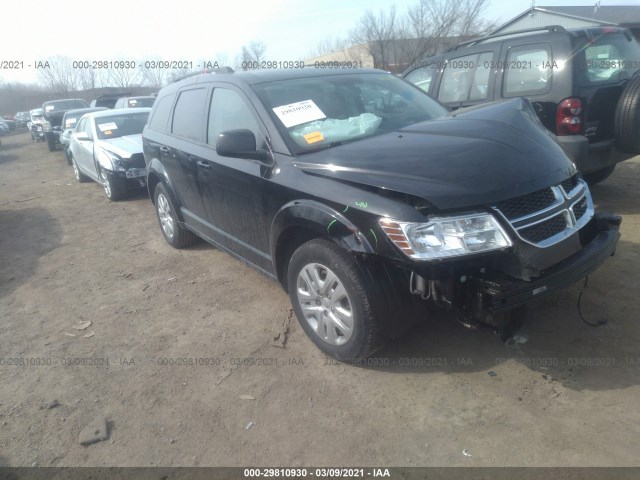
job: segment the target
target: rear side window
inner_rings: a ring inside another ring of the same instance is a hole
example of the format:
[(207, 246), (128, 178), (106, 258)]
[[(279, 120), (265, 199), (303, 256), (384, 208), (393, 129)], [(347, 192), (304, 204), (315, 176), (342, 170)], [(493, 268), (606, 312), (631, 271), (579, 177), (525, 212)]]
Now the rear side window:
[(195, 141), (202, 142), (202, 137), (203, 117), (205, 109), (207, 88), (199, 88), (182, 91), (179, 96), (174, 111), (172, 129), (172, 133)]
[(508, 53), (504, 70), (504, 84), (503, 96), (510, 97), (541, 94), (547, 92), (550, 88), (551, 80), (553, 69), (553, 62), (549, 44), (530, 44), (511, 48)]
[(455, 58), (448, 61), (444, 71), (438, 96), (438, 100), (444, 103), (455, 103), (469, 101), (479, 101), (487, 99), (491, 67), (493, 56), (493, 52), (484, 52), (484, 53)]
[(622, 33), (610, 33), (597, 36), (590, 41), (583, 39), (577, 53), (574, 58), (574, 65), (578, 74), (579, 84), (584, 85), (599, 84), (609, 82), (617, 82), (631, 77), (640, 67), (640, 47), (635, 39), (630, 35), (626, 36)]
[(155, 130), (164, 132), (167, 128), (169, 115), (175, 98), (175, 94), (171, 94), (159, 99), (152, 113), (152, 117), (149, 123), (149, 128)]

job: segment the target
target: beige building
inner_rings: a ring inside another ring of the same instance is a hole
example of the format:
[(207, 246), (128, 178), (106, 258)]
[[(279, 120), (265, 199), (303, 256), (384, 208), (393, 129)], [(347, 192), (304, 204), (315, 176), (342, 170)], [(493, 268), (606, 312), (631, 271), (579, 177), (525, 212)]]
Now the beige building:
[(347, 66), (352, 65), (359, 68), (363, 67), (374, 68), (374, 60), (372, 55), (370, 54), (366, 45), (362, 44), (362, 45), (355, 46), (311, 58), (305, 60), (305, 66), (316, 66), (333, 62), (337, 62), (337, 65), (343, 65)]

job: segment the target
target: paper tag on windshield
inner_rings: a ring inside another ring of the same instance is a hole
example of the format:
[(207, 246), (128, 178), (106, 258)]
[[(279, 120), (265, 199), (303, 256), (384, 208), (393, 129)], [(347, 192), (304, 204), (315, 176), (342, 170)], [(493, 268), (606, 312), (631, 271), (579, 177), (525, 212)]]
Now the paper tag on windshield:
[(67, 127), (75, 123), (76, 122), (76, 118), (70, 118), (65, 120), (65, 124)]
[(312, 121), (326, 118), (326, 116), (314, 102), (311, 99), (287, 105), (283, 105), (272, 109), (285, 126), (288, 128)]
[(45, 107), (45, 111), (50, 111), (54, 110), (55, 107), (52, 105), (50, 105)]
[(98, 128), (99, 128), (101, 132), (104, 132), (112, 130), (116, 130), (118, 128), (116, 124), (113, 122), (108, 122), (110, 123), (98, 124)]

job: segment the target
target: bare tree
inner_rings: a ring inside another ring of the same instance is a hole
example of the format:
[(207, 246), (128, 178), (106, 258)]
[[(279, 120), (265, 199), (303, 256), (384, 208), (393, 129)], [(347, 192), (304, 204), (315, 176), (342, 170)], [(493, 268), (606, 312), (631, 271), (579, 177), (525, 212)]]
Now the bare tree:
[(114, 67), (107, 70), (107, 80), (111, 86), (119, 88), (126, 89), (140, 85), (142, 78), (141, 71), (137, 68), (116, 68)]
[(160, 68), (151, 68), (154, 64), (154, 63), (162, 61), (158, 56), (154, 58), (146, 58), (140, 62), (140, 71), (141, 79), (143, 83), (154, 88), (158, 88), (162, 87), (167, 79), (167, 73), (166, 69)]
[(417, 4), (412, 5), (404, 16), (398, 16), (394, 7), (387, 12), (381, 11), (376, 15), (370, 10), (361, 18), (351, 34), (351, 39), (354, 44), (365, 44), (377, 67), (399, 71), (428, 55), (432, 55), (451, 47), (470, 37), (479, 35), (490, 29), (496, 24), (483, 19), (482, 14), (488, 5), (488, 0), (418, 0)]
[(482, 14), (487, 6), (488, 0), (460, 0), (461, 15), (457, 25), (458, 35), (463, 36), (476, 36), (487, 33), (496, 28), (498, 22), (486, 20), (482, 18)]
[(395, 6), (391, 6), (388, 12), (380, 11), (377, 16), (369, 9), (359, 21), (356, 27), (351, 33), (351, 42), (357, 45), (365, 44), (369, 54), (373, 57), (375, 66), (382, 68), (387, 68), (393, 62), (393, 50), (400, 33), (399, 23)]
[(90, 68), (85, 69), (79, 69), (77, 73), (78, 84), (82, 90), (93, 90), (101, 86), (101, 71), (96, 69)]
[(38, 75), (43, 84), (55, 94), (65, 94), (77, 90), (78, 78), (78, 69), (73, 68), (73, 63), (71, 58), (63, 56), (56, 56), (48, 59), (49, 68), (42, 68), (38, 69)]
[[(265, 60), (266, 45), (261, 41), (251, 41), (248, 46), (242, 46), (241, 55), (241, 62), (257, 62), (258, 64), (264, 60)], [(237, 63), (237, 58), (236, 61), (236, 66), (238, 66)]]
[(331, 53), (342, 51), (352, 46), (352, 42), (347, 39), (343, 39), (336, 37), (327, 37), (322, 40), (311, 50), (309, 52), (308, 57), (316, 57)]

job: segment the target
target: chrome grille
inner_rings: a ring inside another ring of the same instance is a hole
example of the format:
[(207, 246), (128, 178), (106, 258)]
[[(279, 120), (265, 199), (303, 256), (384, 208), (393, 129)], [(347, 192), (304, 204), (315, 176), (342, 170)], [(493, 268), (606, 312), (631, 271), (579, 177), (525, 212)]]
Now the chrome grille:
[(537, 247), (547, 247), (559, 242), (570, 236), (585, 225), (594, 214), (594, 208), (587, 184), (576, 175), (557, 185), (505, 201), (499, 202), (493, 207), (512, 227), (521, 240)]
[(560, 185), (567, 194), (571, 193), (579, 184), (580, 180), (577, 174), (562, 182), (561, 183)]
[(567, 222), (563, 214), (558, 214), (558, 215), (539, 223), (519, 230), (520, 235), (525, 239), (531, 242), (536, 243), (540, 242), (561, 232), (567, 227)]
[(496, 206), (506, 218), (510, 220), (531, 214), (552, 205), (556, 201), (556, 197), (553, 192), (552, 188), (546, 188), (532, 193), (511, 199), (498, 203)]
[(582, 218), (582, 217), (586, 212), (588, 208), (588, 202), (586, 196), (579, 201), (574, 204), (572, 208), (573, 210), (574, 215), (577, 221), (578, 220)]

